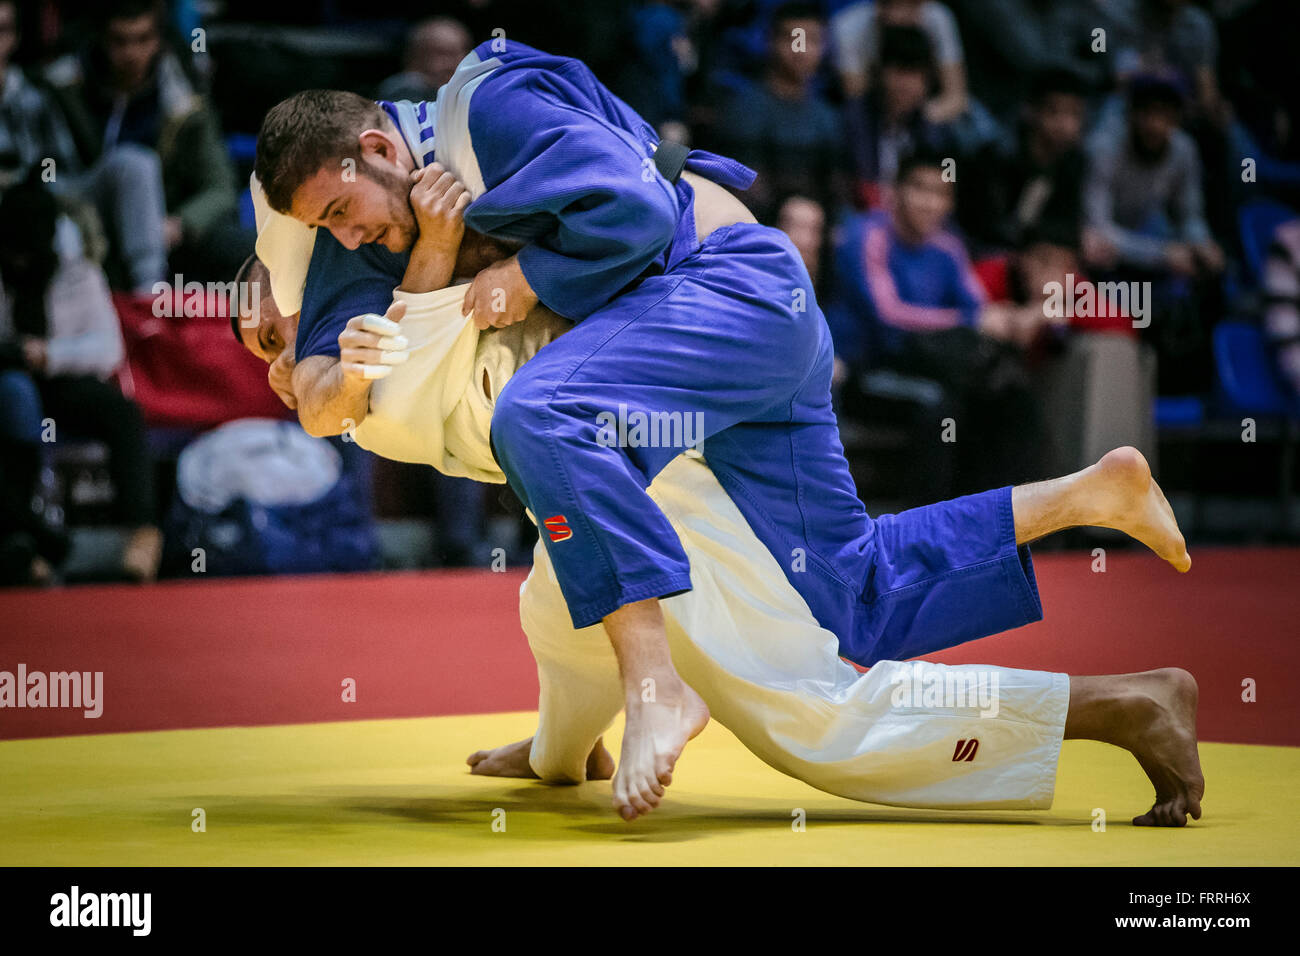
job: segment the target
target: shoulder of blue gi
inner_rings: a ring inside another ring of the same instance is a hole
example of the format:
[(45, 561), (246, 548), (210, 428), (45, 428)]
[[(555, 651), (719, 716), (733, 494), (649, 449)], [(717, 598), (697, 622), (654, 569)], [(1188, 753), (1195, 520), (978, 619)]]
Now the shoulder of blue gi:
[(543, 304), (562, 315), (580, 320), (604, 305), (660, 258), (672, 241), (683, 209), (677, 191), (655, 170), (652, 157), (658, 139), (653, 129), (627, 105), (610, 93), (580, 61), (548, 54), (503, 39), (482, 44), (474, 53), (490, 71), (475, 87), (467, 112), (467, 133), (483, 188), (466, 212), (467, 225), (482, 232), (527, 243), (518, 258), (525, 276)]

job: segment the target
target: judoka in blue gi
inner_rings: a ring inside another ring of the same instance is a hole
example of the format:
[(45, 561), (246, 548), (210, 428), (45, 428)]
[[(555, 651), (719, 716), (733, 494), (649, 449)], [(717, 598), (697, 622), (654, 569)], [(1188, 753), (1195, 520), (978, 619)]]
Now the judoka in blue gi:
[[(753, 175), (733, 162), (695, 150), (686, 155), (682, 176), (666, 175), (654, 130), (601, 86), (581, 63), (495, 40), (474, 50), (433, 104), (374, 104), (333, 92), (302, 93), (271, 110), (259, 138), (257, 174), (271, 206), (309, 226), (325, 226), (347, 250), (378, 242), (393, 252), (411, 250), (408, 278), (422, 254), (414, 209), (416, 190), (433, 188), (449, 170), (473, 198), (463, 215), (468, 226), (522, 248), (480, 272), (465, 294), (464, 309), (482, 327), (519, 322), (538, 301), (578, 324), (521, 367), (496, 399), (491, 438), (496, 460), (538, 523), (575, 629), (602, 622), (617, 655), (625, 687), (627, 721), (614, 804), (627, 819), (656, 807), (681, 749), (708, 721), (705, 704), (673, 669), (658, 601), (691, 588), (690, 563), (668, 518), (645, 491), (655, 476), (684, 450), (682, 441), (610, 440), (609, 420), (700, 423), (690, 434), (719, 483), (820, 624), (838, 636), (841, 655), (863, 665), (912, 657), (1036, 620), (1042, 615), (1026, 542), (1064, 527), (1090, 523), (1128, 531), (1182, 571), (1191, 565), (1172, 514), (1139, 455), (1127, 449), (1076, 476), (1015, 489), (1005, 488), (892, 516), (868, 517), (854, 492), (830, 404), (831, 343), (807, 273), (786, 237), (761, 225), (717, 184), (744, 187)], [(293, 385), (304, 424), (338, 432), (355, 376), (312, 364), (300, 343)], [(306, 275), (269, 264), (273, 284), (300, 285)]]

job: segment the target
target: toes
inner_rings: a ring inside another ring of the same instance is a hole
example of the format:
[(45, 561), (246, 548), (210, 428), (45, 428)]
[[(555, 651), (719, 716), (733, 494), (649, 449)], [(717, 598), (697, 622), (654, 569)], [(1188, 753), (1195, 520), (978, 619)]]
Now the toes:
[(475, 766), (486, 758), (489, 753), (486, 751), (481, 750), (473, 753), (467, 758), (467, 764), (472, 767)]
[(656, 770), (655, 775), (659, 784), (666, 787), (671, 784), (672, 778), (672, 771), (676, 762), (665, 756), (660, 756), (656, 761)]

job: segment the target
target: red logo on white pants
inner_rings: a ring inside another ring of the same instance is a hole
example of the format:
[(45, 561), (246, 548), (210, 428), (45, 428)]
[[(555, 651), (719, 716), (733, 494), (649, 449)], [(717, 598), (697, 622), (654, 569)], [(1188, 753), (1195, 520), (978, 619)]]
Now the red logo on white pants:
[(545, 519), (543, 523), (549, 534), (552, 542), (557, 542), (567, 540), (572, 537), (572, 531), (566, 522), (568, 522), (564, 515), (557, 515)]
[(974, 760), (979, 744), (978, 739), (973, 738), (958, 740), (954, 753), (952, 758), (953, 762), (970, 762)]

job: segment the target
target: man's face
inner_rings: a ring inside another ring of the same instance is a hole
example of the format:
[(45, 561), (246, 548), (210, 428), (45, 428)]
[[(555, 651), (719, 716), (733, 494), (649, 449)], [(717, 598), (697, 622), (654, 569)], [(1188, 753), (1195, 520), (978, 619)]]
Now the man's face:
[(413, 41), (410, 66), (427, 76), (434, 87), (440, 87), (450, 80), (456, 68), (469, 52), (472, 47), (469, 35), (455, 24), (444, 22), (436, 22), (422, 27)]
[(1083, 98), (1067, 93), (1050, 93), (1043, 98), (1035, 112), (1035, 124), (1040, 136), (1056, 153), (1064, 153), (1081, 142), (1086, 108)]
[(778, 228), (788, 236), (800, 254), (805, 264), (811, 272), (819, 259), (825, 222), (824, 213), (820, 205), (812, 200), (799, 197), (792, 197), (783, 204), (778, 214)]
[[(815, 19), (789, 19), (777, 24), (770, 42), (771, 54), (775, 68), (781, 75), (807, 83), (816, 73), (824, 52), (824, 28), (822, 23)], [(803, 31), (800, 40), (796, 30)]]
[(896, 213), (899, 223), (913, 239), (924, 240), (936, 235), (943, 227), (952, 210), (954, 202), (953, 185), (943, 179), (942, 169), (930, 167), (918, 167), (911, 170), (899, 185), (896, 195)]
[(296, 361), (294, 347), (299, 317), (298, 313), (286, 317), (278, 311), (271, 293), (269, 278), (263, 268), (257, 267), (248, 281), (249, 292), (257, 299), (257, 310), (242, 309), (252, 301), (240, 289), (240, 338), (245, 348), (268, 364), (268, 384), (289, 408), (295, 408), (297, 403), (292, 388), (292, 376)]
[(280, 358), (287, 348), (292, 355), (299, 318), (299, 313), (284, 317), (277, 309), (270, 289), (269, 279), (264, 278), (260, 281), (252, 284), (252, 289), (258, 296), (258, 308), (256, 313), (240, 312), (240, 337), (245, 349), (270, 365)]
[(1134, 137), (1141, 150), (1150, 155), (1159, 155), (1165, 151), (1178, 125), (1179, 113), (1174, 107), (1157, 103), (1133, 111), (1132, 124)]
[(926, 70), (893, 66), (888, 66), (881, 70), (881, 87), (886, 109), (891, 116), (906, 116), (921, 108), (925, 103), (928, 90), (928, 78)]
[(393, 252), (404, 252), (412, 246), (419, 230), (409, 203), (410, 186), (408, 172), (392, 159), (364, 150), (355, 175), (347, 175), (343, 165), (322, 167), (295, 192), (290, 212), (294, 218), (309, 225), (325, 228), (347, 249), (354, 250), (363, 244), (380, 243)]
[(0, 75), (6, 70), (16, 48), (18, 40), (16, 5), (10, 2), (2, 2), (0, 6)]
[(154, 63), (161, 51), (161, 39), (156, 18), (151, 14), (145, 14), (138, 17), (112, 20), (108, 23), (105, 39), (106, 53), (117, 84), (124, 87), (132, 88), (142, 85), (149, 75)]

